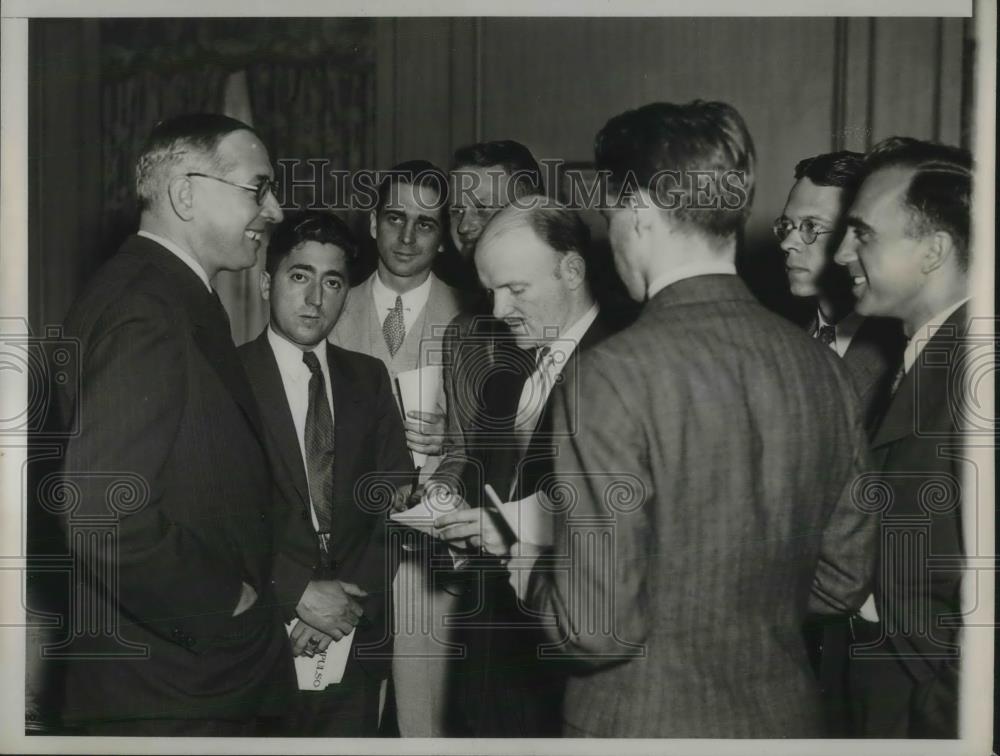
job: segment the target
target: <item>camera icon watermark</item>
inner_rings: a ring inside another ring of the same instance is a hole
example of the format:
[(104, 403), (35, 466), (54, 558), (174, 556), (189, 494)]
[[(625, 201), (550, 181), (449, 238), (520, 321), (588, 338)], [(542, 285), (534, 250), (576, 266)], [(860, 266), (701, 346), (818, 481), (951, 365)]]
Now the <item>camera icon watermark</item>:
[(75, 435), (79, 432), (79, 411), (75, 408), (67, 410), (61, 407), (57, 397), (60, 392), (75, 393), (80, 386), (80, 349), (78, 341), (65, 336), (61, 326), (47, 326), (43, 336), (32, 335), (26, 320), (18, 318), (0, 319), (0, 391), (15, 393), (19, 382), (27, 380), (27, 396), (23, 405), (5, 409), (0, 419), (0, 437), (26, 435), (39, 440), (62, 438)]

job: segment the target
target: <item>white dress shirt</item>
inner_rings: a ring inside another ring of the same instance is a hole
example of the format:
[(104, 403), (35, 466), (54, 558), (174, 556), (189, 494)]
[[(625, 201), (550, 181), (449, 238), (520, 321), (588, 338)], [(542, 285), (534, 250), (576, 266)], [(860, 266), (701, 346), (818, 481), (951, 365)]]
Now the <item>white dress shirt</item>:
[[(522, 456), (536, 427), (556, 380), (577, 348), (579, 343), (599, 314), (598, 304), (594, 304), (589, 310), (568, 328), (564, 334), (548, 344), (549, 354), (539, 361), (534, 371), (525, 384), (519, 402), (515, 425), (521, 447)], [(507, 566), (510, 573), (509, 581), (519, 598), (525, 599), (530, 574), (543, 547), (518, 541), (513, 544)], [(516, 522), (523, 523), (539, 518), (551, 518), (551, 511), (540, 512), (521, 511)], [(515, 512), (518, 506), (538, 508), (538, 498), (530, 497), (513, 505)], [(517, 485), (517, 477), (515, 474), (507, 498), (513, 495)]]
[[(310, 370), (303, 360), (303, 350), (282, 337), (268, 326), (267, 337), (275, 357), (290, 410), (308, 483), (308, 466), (305, 447), (305, 425), (309, 401), (309, 382), (312, 375)], [(324, 380), (327, 400), (329, 404), (332, 418), (334, 411), (332, 400), (332, 391), (327, 358), (327, 343), (324, 338), (312, 350), (317, 356)], [(310, 504), (314, 528), (318, 530), (318, 522), (310, 497)]]
[(383, 324), (390, 311), (394, 309), (397, 296), (401, 295), (405, 333), (409, 333), (411, 329), (423, 310), (428, 300), (432, 283), (432, 274), (420, 285), (402, 294), (397, 293), (385, 285), (376, 270), (372, 287), (372, 293), (375, 307), (379, 322)]
[(594, 304), (589, 310), (566, 329), (566, 332), (539, 349), (547, 349), (547, 355), (537, 361), (535, 369), (526, 381), (522, 389), (514, 422), (514, 428), (521, 443), (522, 454), (536, 428), (556, 380), (577, 348), (580, 340), (593, 323), (598, 315), (598, 305)]
[(138, 236), (144, 237), (156, 242), (172, 253), (188, 266), (203, 282), (210, 293), (212, 289), (207, 273), (198, 261), (188, 252), (181, 247), (176, 243), (166, 238), (145, 230), (141, 230), (137, 232)]

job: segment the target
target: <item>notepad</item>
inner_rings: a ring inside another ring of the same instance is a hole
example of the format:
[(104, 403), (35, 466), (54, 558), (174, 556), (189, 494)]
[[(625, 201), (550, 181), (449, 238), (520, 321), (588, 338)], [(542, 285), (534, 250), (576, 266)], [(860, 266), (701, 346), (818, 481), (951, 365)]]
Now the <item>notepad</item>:
[[(423, 497), (418, 504), (407, 510), (390, 513), (391, 519), (415, 530), (437, 537), (433, 524), (434, 520), (455, 508), (450, 496), (437, 495), (434, 499), (433, 507), (429, 505), (427, 496)], [(463, 567), (468, 561), (467, 556), (449, 544), (448, 549), (452, 558), (455, 569)]]

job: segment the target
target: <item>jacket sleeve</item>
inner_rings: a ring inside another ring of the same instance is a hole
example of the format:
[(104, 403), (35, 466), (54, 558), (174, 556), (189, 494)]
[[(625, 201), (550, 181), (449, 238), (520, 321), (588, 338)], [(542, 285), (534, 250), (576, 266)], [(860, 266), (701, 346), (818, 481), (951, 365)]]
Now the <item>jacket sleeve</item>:
[[(220, 547), (204, 541), (199, 534), (172, 520), (164, 501), (170, 495), (163, 478), (182, 419), (188, 391), (187, 356), (169, 307), (152, 296), (136, 295), (116, 303), (102, 316), (84, 354), (78, 395), (79, 433), (68, 440), (63, 481), (78, 497), (78, 505), (65, 521), (76, 560), (101, 583), (122, 612), (171, 640), (187, 639), (189, 647), (206, 637), (231, 631), (231, 615), (240, 597), (242, 576), (237, 565), (220, 557)], [(113, 539), (97, 546), (80, 529), (98, 518), (114, 523)]]
[(878, 497), (880, 488), (876, 478), (872, 475), (867, 435), (858, 411), (851, 429), (854, 453), (848, 473), (844, 479), (835, 503), (821, 536), (820, 553), (809, 602), (809, 611), (821, 614), (853, 613), (860, 607), (871, 592), (875, 570), (879, 517), (865, 508), (865, 502), (873, 496)]
[[(555, 498), (570, 507), (556, 519), (553, 550), (537, 561), (528, 590), (528, 605), (555, 618), (555, 625), (548, 628), (565, 653), (588, 666), (603, 666), (640, 655), (649, 627), (646, 571), (654, 541), (646, 504), (653, 495), (652, 479), (646, 467), (645, 431), (621, 396), (621, 388), (593, 362), (587, 362), (579, 372), (579, 386), (573, 374), (555, 393), (554, 432), (559, 441), (555, 462), (555, 479), (562, 490), (550, 489)], [(600, 395), (600, 404), (587, 400)]]

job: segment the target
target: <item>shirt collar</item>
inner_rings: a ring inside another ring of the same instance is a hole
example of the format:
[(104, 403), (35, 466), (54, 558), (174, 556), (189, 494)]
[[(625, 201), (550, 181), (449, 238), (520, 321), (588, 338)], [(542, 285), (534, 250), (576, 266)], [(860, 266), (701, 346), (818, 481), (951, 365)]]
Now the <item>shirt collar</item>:
[(821, 309), (817, 307), (816, 329), (813, 336), (818, 335), (820, 328), (826, 326), (834, 327), (835, 336), (835, 350), (842, 358), (845, 354), (850, 343), (865, 318), (853, 310), (836, 323), (831, 323), (825, 318)]
[(729, 261), (698, 261), (675, 267), (652, 280), (647, 287), (647, 298), (651, 299), (663, 289), (679, 281), (697, 276), (722, 274), (727, 275), (736, 275), (737, 271), (733, 262)]
[(161, 236), (145, 230), (139, 230), (136, 235), (147, 238), (161, 245), (176, 256), (198, 275), (210, 293), (212, 289), (209, 278), (206, 272), (199, 262), (188, 252), (171, 240)]
[(927, 343), (932, 339), (943, 324), (963, 305), (970, 300), (968, 296), (950, 306), (933, 317), (915, 331), (906, 344), (903, 361), (904, 371), (908, 373), (916, 362)]
[(380, 310), (393, 309), (397, 295), (401, 297), (404, 310), (419, 312), (425, 305), (428, 300), (434, 276), (433, 272), (429, 273), (427, 279), (420, 285), (404, 293), (400, 294), (389, 288), (381, 279), (376, 269), (372, 286), (372, 291), (376, 306)]
[(550, 344), (550, 354), (562, 354), (562, 359), (555, 359), (555, 365), (563, 366), (576, 349), (579, 343), (599, 314), (599, 307), (595, 302), (591, 308), (566, 329), (565, 333), (561, 335)]
[[(304, 351), (281, 336), (269, 325), (267, 331), (267, 337), (281, 372), (285, 374), (296, 375), (302, 375), (309, 370), (303, 360)], [(327, 341), (323, 338), (313, 349), (305, 351), (313, 351), (317, 356), (321, 369), (325, 374), (328, 370), (327, 359)]]

